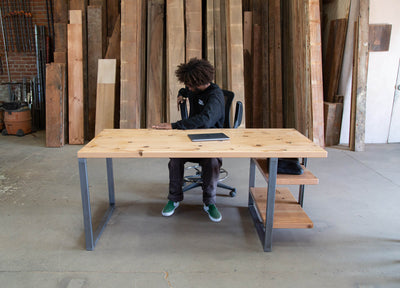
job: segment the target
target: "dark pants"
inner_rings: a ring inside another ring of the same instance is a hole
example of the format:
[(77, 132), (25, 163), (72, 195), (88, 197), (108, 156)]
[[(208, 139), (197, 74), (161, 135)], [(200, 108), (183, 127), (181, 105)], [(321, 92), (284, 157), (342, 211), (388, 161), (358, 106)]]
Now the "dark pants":
[(205, 205), (216, 204), (216, 191), (220, 168), (222, 165), (222, 158), (198, 158), (194, 159), (182, 158), (171, 158), (168, 165), (169, 169), (169, 176), (170, 178), (168, 199), (175, 202), (183, 201), (183, 191), (182, 191), (184, 172), (184, 164), (187, 162), (191, 162), (198, 163), (202, 168), (202, 181), (203, 197), (203, 201)]

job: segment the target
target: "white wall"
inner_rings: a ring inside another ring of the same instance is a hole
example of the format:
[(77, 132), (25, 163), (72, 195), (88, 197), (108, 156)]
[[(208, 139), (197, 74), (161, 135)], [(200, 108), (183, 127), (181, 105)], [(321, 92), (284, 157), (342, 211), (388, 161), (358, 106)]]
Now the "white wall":
[[(367, 89), (367, 105), (365, 143), (386, 143), (388, 137), (391, 112), (392, 112), (393, 100), (400, 56), (400, 0), (371, 0), (370, 5), (370, 24), (392, 24), (392, 31), (390, 44), (390, 48), (388, 52), (371, 52), (369, 58), (368, 84)], [(400, 135), (400, 131), (396, 132)]]
[[(392, 31), (389, 52), (371, 52), (369, 56), (369, 63), (367, 92), (365, 132), (365, 143), (387, 143), (395, 86), (400, 56), (400, 0), (370, 0), (370, 24), (392, 24)], [(358, 7), (358, 0), (352, 0), (349, 24), (349, 29), (346, 44), (346, 52), (343, 65), (343, 71), (339, 88), (339, 94), (345, 95), (344, 110), (341, 134), (341, 144), (349, 144), (349, 138), (350, 109), (351, 93), (352, 44), (354, 38), (353, 27), (356, 18)], [(400, 130), (394, 133), (400, 133)]]

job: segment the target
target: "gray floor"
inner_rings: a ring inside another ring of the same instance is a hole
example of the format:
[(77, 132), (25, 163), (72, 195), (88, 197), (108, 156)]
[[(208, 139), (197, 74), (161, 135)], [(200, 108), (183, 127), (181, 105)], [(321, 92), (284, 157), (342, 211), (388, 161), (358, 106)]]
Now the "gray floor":
[[(212, 223), (202, 209), (200, 190), (189, 192), (176, 214), (169, 218), (162, 217), (160, 212), (166, 201), (168, 178), (167, 159), (126, 159), (114, 161), (117, 209), (93, 252), (84, 250), (83, 222), (76, 152), (82, 147), (69, 145), (62, 148), (45, 148), (45, 133), (36, 133), (22, 137), (0, 136), (0, 287), (66, 287), (70, 288), (95, 287), (315, 287), (400, 287), (400, 161), (400, 145), (367, 145), (366, 152), (356, 153), (337, 148), (328, 148), (328, 159), (310, 159), (309, 167), (320, 180), (320, 185), (306, 187), (304, 208), (314, 223), (314, 228), (306, 230), (274, 230), (272, 253), (264, 253), (247, 209), (249, 159), (224, 159), (224, 165), (232, 176), (225, 182), (238, 187), (238, 195), (234, 198), (224, 196), (218, 197), (218, 206), (224, 217), (221, 223)], [(89, 160), (88, 165), (94, 223), (99, 222), (107, 202), (105, 160)], [(263, 184), (260, 176), (256, 182)], [(217, 193), (227, 195), (224, 190)], [(296, 186), (292, 191), (297, 194)]]

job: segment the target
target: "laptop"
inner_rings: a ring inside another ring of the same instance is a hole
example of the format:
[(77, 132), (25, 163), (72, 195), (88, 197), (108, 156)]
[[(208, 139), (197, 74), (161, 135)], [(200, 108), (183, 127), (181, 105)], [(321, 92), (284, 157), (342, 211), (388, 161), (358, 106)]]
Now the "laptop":
[(228, 140), (230, 139), (226, 134), (222, 133), (206, 133), (204, 134), (188, 134), (188, 136), (191, 140), (192, 142), (207, 141), (219, 141)]

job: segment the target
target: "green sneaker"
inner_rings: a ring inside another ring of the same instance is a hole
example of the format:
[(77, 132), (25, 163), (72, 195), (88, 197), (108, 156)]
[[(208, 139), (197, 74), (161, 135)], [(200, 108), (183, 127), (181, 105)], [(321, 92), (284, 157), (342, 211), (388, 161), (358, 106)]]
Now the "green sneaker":
[(174, 202), (170, 200), (169, 200), (165, 207), (163, 208), (162, 213), (163, 216), (170, 216), (174, 214), (175, 209), (179, 206), (179, 202)]
[(216, 206), (213, 204), (207, 205), (209, 206), (204, 205), (204, 209), (208, 214), (210, 219), (214, 222), (220, 222), (222, 218), (222, 217)]

